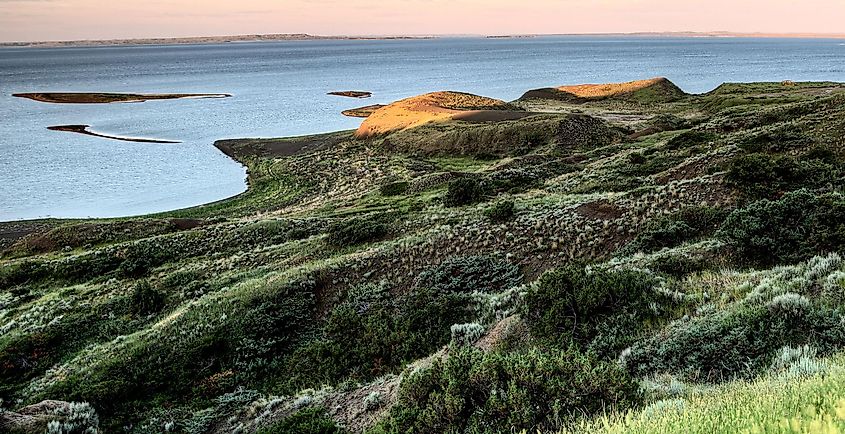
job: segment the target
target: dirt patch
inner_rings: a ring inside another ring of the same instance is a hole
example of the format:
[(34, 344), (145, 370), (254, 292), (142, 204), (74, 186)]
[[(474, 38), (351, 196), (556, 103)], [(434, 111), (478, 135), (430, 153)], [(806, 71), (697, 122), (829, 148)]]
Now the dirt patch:
[(513, 339), (521, 341), (529, 339), (529, 333), (526, 325), (518, 315), (512, 315), (500, 321), (496, 324), (483, 336), (473, 345), (484, 351), (490, 351), (507, 339)]
[(4, 222), (0, 223), (0, 252), (10, 247), (23, 238), (31, 234), (46, 232), (61, 223), (59, 222), (30, 222), (24, 221), (22, 222)]
[(334, 420), (351, 432), (356, 433), (361, 433), (372, 427), (388, 413), (390, 409), (397, 401), (401, 377), (396, 375), (383, 378), (367, 385), (349, 392), (330, 395), (326, 398), (323, 404)]
[(603, 199), (598, 201), (583, 204), (576, 208), (577, 213), (584, 217), (600, 220), (614, 220), (620, 218), (623, 214), (623, 210), (616, 205), (606, 200)]

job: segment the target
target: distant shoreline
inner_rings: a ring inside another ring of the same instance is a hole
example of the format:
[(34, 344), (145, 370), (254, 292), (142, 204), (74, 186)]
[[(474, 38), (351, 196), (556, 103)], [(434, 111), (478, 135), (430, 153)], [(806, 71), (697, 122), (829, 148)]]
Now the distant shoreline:
[(620, 33), (593, 33), (529, 34), (500, 35), (490, 36), (487, 38), (521, 38), (542, 37), (565, 36), (607, 36), (654, 37), (723, 38), (772, 38), (795, 39), (845, 39), (845, 33), (794, 33), (738, 32), (715, 31), (713, 32), (642, 32)]
[(152, 45), (197, 45), (235, 43), (260, 42), (294, 41), (333, 40), (408, 40), (431, 39), (435, 36), (324, 36), (305, 34), (257, 34), (255, 35), (242, 35), (174, 38), (142, 38), (95, 40), (49, 41), (21, 42), (0, 42), (0, 47), (7, 48), (51, 48), (74, 47), (106, 47)]
[(17, 42), (0, 42), (0, 48), (50, 48), (73, 47), (108, 47), (150, 45), (193, 45), (262, 42), (293, 41), (346, 40), (423, 40), (459, 37), (495, 39), (514, 39), (563, 36), (596, 37), (606, 36), (625, 37), (651, 37), (726, 38), (774, 38), (797, 39), (845, 39), (845, 33), (830, 34), (826, 33), (803, 33), (727, 32), (718, 31), (714, 32), (642, 32), (620, 33), (517, 34), (473, 35), (388, 36), (328, 36), (305, 34), (268, 34), (163, 38), (139, 38), (95, 40), (47, 41)]

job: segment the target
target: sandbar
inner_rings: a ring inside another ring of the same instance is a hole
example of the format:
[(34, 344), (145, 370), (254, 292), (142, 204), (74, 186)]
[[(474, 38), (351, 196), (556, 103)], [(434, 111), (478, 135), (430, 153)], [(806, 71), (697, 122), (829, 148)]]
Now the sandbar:
[(165, 140), (141, 138), (124, 137), (108, 135), (94, 132), (89, 130), (90, 126), (88, 125), (63, 125), (59, 126), (53, 126), (47, 127), (49, 130), (56, 131), (70, 132), (97, 137), (130, 142), (152, 143), (171, 144), (181, 143), (182, 142)]
[(120, 103), (134, 103), (152, 100), (187, 99), (206, 98), (225, 98), (233, 96), (229, 94), (139, 94), (117, 93), (95, 93), (73, 92), (50, 92), (48, 93), (18, 93), (11, 95), (15, 97), (24, 98), (46, 103), (65, 104), (97, 104)]

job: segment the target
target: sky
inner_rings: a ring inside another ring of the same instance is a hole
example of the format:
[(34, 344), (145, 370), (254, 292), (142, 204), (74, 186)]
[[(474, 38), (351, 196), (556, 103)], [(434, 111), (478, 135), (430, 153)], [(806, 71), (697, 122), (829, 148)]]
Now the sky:
[(842, 33), (845, 29), (845, 0), (0, 0), (0, 41), (29, 41), (200, 36), (270, 33), (302, 33), (328, 35), (541, 34), (664, 31), (718, 31), (784, 33)]

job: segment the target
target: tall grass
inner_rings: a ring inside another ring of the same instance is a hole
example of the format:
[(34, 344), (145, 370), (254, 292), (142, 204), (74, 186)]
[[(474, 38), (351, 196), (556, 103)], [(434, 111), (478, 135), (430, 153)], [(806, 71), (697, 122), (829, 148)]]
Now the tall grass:
[(768, 374), (754, 381), (736, 381), (719, 387), (695, 391), (679, 399), (658, 401), (645, 408), (622, 414), (610, 414), (582, 424), (571, 431), (564, 431), (559, 434), (594, 433), (658, 434), (667, 433), (745, 433), (763, 434), (776, 433), (821, 433), (826, 434), (845, 433), (845, 354), (820, 362), (827, 368), (811, 375), (803, 375), (788, 371)]

